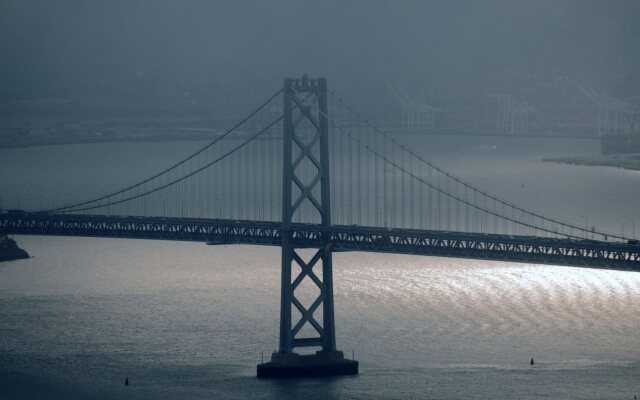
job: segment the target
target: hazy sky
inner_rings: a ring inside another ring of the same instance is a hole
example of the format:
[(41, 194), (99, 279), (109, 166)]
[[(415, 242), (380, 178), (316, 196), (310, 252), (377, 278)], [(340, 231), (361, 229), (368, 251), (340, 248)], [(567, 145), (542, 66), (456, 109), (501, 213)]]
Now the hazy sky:
[(510, 70), (537, 74), (573, 70), (589, 73), (593, 70), (634, 71), (640, 66), (640, 0), (577, 0), (405, 1), (354, 1), (334, 0), (312, 1), (275, 0), (251, 1), (178, 1), (0, 0), (0, 100), (69, 97), (181, 96), (187, 94), (205, 99), (220, 91), (260, 91), (277, 87), (285, 75), (322, 75), (343, 86), (353, 85), (362, 77), (410, 82), (414, 80), (453, 83), (461, 76), (480, 80), (489, 72)]

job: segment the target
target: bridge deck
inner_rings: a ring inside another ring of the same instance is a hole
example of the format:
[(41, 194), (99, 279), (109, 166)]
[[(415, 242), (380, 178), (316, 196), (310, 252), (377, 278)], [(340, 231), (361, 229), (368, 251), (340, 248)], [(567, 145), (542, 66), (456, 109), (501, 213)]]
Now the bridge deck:
[[(331, 245), (334, 251), (359, 251), (393, 253), (551, 264), (558, 265), (593, 267), (640, 271), (640, 245), (626, 243), (473, 233), (353, 226), (325, 226), (308, 224), (292, 224), (292, 234), (297, 246), (315, 248)], [(0, 234), (11, 234), (73, 236), (152, 239), (206, 242), (212, 244), (250, 244), (279, 246), (281, 242), (281, 223), (273, 222), (180, 218), (103, 216), (25, 213), (1, 213), (0, 218)]]

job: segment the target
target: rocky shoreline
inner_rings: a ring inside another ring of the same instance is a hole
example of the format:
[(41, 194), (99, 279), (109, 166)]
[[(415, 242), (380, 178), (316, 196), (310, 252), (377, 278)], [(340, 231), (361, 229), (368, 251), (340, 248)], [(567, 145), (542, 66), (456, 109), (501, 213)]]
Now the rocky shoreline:
[(15, 241), (7, 236), (0, 235), (0, 261), (8, 261), (20, 259), (30, 258), (30, 255), (24, 250), (19, 247)]
[(626, 155), (608, 155), (588, 157), (567, 157), (547, 158), (543, 158), (542, 161), (547, 162), (554, 162), (574, 165), (595, 166), (604, 166), (620, 168), (631, 170), (640, 171), (640, 154), (630, 154)]

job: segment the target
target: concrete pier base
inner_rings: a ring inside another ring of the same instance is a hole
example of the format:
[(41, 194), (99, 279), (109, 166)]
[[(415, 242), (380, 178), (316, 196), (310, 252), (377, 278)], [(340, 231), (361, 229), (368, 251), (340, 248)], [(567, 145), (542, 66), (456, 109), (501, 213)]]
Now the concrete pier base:
[(358, 361), (345, 359), (342, 351), (327, 352), (323, 351), (319, 351), (315, 354), (307, 355), (300, 355), (296, 353), (280, 354), (282, 353), (274, 353), (270, 362), (257, 365), (257, 378), (284, 378), (352, 375), (358, 375)]

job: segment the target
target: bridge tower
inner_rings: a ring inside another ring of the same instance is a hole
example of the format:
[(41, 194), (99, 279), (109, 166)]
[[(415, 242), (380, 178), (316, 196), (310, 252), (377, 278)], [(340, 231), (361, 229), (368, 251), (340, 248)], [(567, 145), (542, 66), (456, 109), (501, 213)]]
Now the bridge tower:
[[(322, 247), (315, 250), (314, 256), (307, 261), (301, 256), (292, 229), (292, 222), (304, 203), (310, 204), (322, 226), (331, 227), (331, 218), (328, 132), (327, 87), (326, 78), (310, 79), (305, 75), (300, 79), (285, 78), (283, 93), (283, 174), (281, 284), (279, 350), (273, 354), (270, 362), (258, 365), (257, 371), (258, 377), (277, 377), (358, 374), (358, 365), (357, 361), (345, 359), (342, 352), (336, 349), (333, 294), (332, 263), (332, 245), (327, 234), (322, 239)], [(320, 293), (310, 306), (306, 307), (296, 296), (296, 290), (304, 279), (310, 279), (318, 288)], [(301, 355), (293, 351), (301, 347), (321, 347), (315, 354)], [(303, 178), (297, 173), (304, 162), (312, 172)], [(300, 337), (302, 328), (308, 325), (314, 333), (312, 337)], [(293, 323), (291, 314), (294, 307), (299, 311), (300, 319)], [(322, 322), (318, 321), (313, 315), (322, 305)], [(321, 280), (314, 271), (314, 267), (322, 271)], [(299, 129), (304, 121), (311, 129)]]

